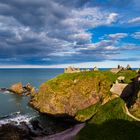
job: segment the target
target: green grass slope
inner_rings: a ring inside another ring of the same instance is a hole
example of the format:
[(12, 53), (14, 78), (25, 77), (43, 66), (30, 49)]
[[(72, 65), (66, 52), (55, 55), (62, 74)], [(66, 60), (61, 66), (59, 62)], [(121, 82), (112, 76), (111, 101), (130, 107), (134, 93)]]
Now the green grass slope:
[(86, 125), (80, 132), (77, 136), (76, 139), (77, 140), (139, 140), (140, 138), (140, 123), (135, 121), (126, 114), (124, 106), (124, 102), (122, 99), (118, 98), (116, 98), (102, 106), (100, 108), (98, 111)]
[(97, 111), (98, 111), (101, 106), (101, 103), (99, 102), (86, 108), (82, 110), (80, 110), (76, 113), (75, 118), (77, 120), (81, 122), (85, 122), (85, 121), (90, 119), (93, 115), (95, 115)]

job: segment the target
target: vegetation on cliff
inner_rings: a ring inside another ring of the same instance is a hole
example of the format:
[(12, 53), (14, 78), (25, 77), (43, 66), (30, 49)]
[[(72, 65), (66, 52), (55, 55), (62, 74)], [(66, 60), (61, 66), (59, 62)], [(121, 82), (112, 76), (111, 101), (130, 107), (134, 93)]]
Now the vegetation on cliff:
[[(140, 137), (139, 133), (140, 127), (140, 123), (135, 120), (131, 116), (128, 111), (126, 107), (126, 103), (119, 96), (115, 94), (110, 92), (110, 89), (115, 82), (118, 77), (125, 77), (123, 82), (127, 84), (131, 83), (132, 87), (134, 90), (134, 94), (139, 100), (139, 88), (136, 91), (137, 84), (132, 79), (139, 75), (135, 71), (129, 70), (123, 70), (116, 74), (109, 71), (87, 71), (76, 73), (67, 73), (61, 74), (54, 78), (42, 84), (39, 90), (39, 93), (34, 95), (30, 103), (35, 108), (40, 112), (49, 114), (54, 115), (69, 115), (79, 121), (84, 122), (86, 121), (86, 125), (80, 132), (76, 137), (77, 140), (92, 140), (90, 139), (100, 140), (104, 139), (105, 140), (116, 139), (114, 140), (134, 139), (138, 140)], [(133, 92), (128, 98), (131, 98), (125, 101), (132, 101), (131, 97)], [(138, 110), (134, 113), (138, 114)], [(130, 110), (133, 112), (135, 110)], [(137, 95), (135, 92), (138, 92)]]
[(134, 120), (126, 114), (125, 105), (124, 101), (120, 98), (115, 98), (117, 99), (114, 99), (105, 104), (106, 105), (101, 106), (97, 113), (92, 117), (90, 121), (87, 122), (86, 126), (82, 129), (78, 135), (77, 134), (76, 140), (93, 140), (91, 139), (98, 140), (113, 140), (111, 139), (118, 140), (125, 140), (125, 139), (129, 140), (136, 139), (134, 140), (139, 140), (140, 138), (139, 132), (140, 128), (140, 123)]
[(53, 115), (69, 115), (74, 117), (79, 121), (84, 121), (90, 119), (95, 113), (100, 106), (111, 100), (116, 97), (113, 93), (110, 92), (110, 89), (113, 83), (117, 78), (119, 76), (126, 76), (125, 81), (126, 83), (130, 83), (132, 78), (133, 78), (138, 74), (134, 71), (126, 70), (115, 74), (109, 71), (91, 71), (87, 72), (71, 73), (67, 73), (61, 74), (54, 78), (42, 84), (39, 90), (39, 93), (34, 95), (30, 103), (31, 105), (39, 111), (43, 113), (45, 113)]

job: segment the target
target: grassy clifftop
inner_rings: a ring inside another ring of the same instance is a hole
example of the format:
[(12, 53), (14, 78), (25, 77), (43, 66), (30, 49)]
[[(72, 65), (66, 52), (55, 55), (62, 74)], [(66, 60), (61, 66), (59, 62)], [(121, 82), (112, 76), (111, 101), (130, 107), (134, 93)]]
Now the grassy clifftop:
[(114, 98), (115, 97), (110, 91), (110, 89), (113, 83), (117, 78), (119, 76), (125, 76), (125, 82), (127, 83), (131, 82), (131, 79), (135, 77), (137, 75), (135, 71), (124, 71), (120, 72), (117, 74), (113, 74), (112, 72), (108, 71), (91, 71), (87, 72), (82, 72), (69, 74), (67, 73), (61, 74), (54, 78), (44, 83), (40, 86), (39, 93), (34, 96), (30, 102), (32, 106), (41, 112), (44, 113), (55, 115), (69, 115), (75, 117), (77, 120), (84, 121), (88, 119), (95, 113), (91, 113), (92, 115), (89, 115), (91, 110), (96, 112), (96, 108)]

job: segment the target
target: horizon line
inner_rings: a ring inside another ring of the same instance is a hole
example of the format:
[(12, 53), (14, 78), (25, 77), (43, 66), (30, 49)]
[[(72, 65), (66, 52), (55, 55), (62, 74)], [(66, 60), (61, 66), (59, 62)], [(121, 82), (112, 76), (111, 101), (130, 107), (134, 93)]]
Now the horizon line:
[(128, 63), (116, 62), (117, 63), (111, 62), (84, 62), (82, 63), (67, 64), (63, 64), (49, 65), (28, 65), (30, 64), (26, 65), (0, 65), (1, 70), (2, 69), (7, 68), (8, 70), (8, 68), (10, 69), (15, 68), (19, 69), (17, 68), (36, 68), (34, 69), (41, 68), (66, 68), (70, 66), (72, 67), (79, 68), (94, 68), (96, 66), (98, 68), (117, 68), (118, 65), (120, 65), (124, 67), (128, 66), (127, 65), (127, 64), (131, 64), (129, 65), (133, 68), (140, 68), (140, 64), (138, 63), (126, 62)]

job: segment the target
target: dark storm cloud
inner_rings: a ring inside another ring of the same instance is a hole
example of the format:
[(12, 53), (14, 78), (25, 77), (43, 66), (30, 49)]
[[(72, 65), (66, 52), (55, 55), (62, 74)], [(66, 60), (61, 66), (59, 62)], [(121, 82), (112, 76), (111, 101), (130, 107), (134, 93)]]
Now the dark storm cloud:
[[(124, 6), (128, 6), (131, 2), (125, 0), (121, 2), (116, 0), (112, 2), (111, 0), (107, 0), (106, 2), (102, 2), (98, 0), (34, 0), (1, 0), (0, 3), (0, 63), (15, 64), (56, 64), (77, 62), (98, 61), (102, 61), (108, 59), (108, 55), (112, 55), (119, 54), (123, 49), (119, 49), (111, 45), (115, 45), (114, 40), (119, 40), (113, 38), (121, 38), (127, 36), (124, 34), (118, 34), (114, 35), (111, 39), (101, 41), (97, 43), (92, 43), (92, 33), (86, 31), (90, 28), (93, 28), (97, 26), (107, 25), (108, 26), (114, 24), (118, 19), (119, 14), (112, 11), (114, 10), (107, 11), (105, 7), (111, 6), (111, 7), (123, 5)], [(130, 49), (130, 47), (125, 49), (126, 50)], [(113, 51), (116, 50), (116, 53)]]
[(10, 0), (12, 1), (6, 0), (2, 0), (1, 3), (6, 6), (10, 8), (5, 9), (4, 7), (1, 11), (2, 14), (7, 16), (11, 16), (18, 20), (20, 23), (26, 26), (30, 26), (34, 28), (34, 27), (38, 27), (39, 29), (46, 25), (47, 22), (51, 22), (53, 24), (59, 19), (64, 18), (66, 12), (61, 10), (66, 10), (63, 8), (61, 9), (57, 4), (52, 1), (40, 0), (29, 0), (31, 1), (23, 0), (19, 0), (21, 1), (15, 0)]

